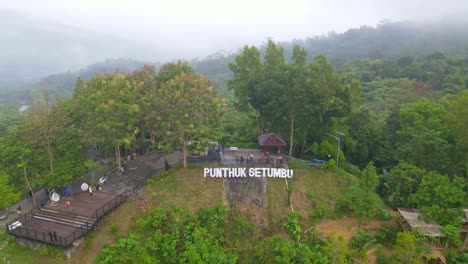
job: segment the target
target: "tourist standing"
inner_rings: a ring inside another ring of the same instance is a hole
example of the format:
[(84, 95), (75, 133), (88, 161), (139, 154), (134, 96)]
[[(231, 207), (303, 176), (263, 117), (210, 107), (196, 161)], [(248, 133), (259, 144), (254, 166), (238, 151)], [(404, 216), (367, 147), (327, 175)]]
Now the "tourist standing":
[(93, 195), (92, 188), (93, 187), (89, 186), (88, 191), (89, 191), (89, 195), (92, 196)]
[(48, 232), (51, 242), (52, 241), (54, 240), (53, 235), (52, 229), (50, 228), (49, 227)]
[(57, 242), (58, 241), (57, 236), (57, 234), (55, 230), (52, 230), (52, 235), (55, 242)]

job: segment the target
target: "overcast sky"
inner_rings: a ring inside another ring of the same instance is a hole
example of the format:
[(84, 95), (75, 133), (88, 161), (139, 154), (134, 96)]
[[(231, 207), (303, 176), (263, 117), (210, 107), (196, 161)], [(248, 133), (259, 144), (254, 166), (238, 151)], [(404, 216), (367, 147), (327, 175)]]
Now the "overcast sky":
[(259, 45), (269, 38), (279, 41), (304, 38), (333, 31), (342, 32), (350, 28), (365, 25), (376, 26), (382, 19), (390, 19), (394, 21), (409, 20), (438, 20), (449, 17), (460, 17), (468, 15), (468, 0), (307, 0), (157, 0), (0, 0), (0, 8), (9, 9), (35, 18), (51, 20), (63, 24), (119, 36), (140, 43), (149, 43), (163, 50), (168, 58), (204, 56), (220, 50), (230, 51), (246, 45)]

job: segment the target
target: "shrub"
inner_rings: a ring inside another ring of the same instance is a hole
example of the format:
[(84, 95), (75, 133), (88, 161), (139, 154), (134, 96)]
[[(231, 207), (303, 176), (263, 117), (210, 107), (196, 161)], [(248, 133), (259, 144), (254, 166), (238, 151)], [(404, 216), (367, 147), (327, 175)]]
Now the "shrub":
[(376, 239), (378, 243), (389, 246), (395, 244), (396, 240), (396, 236), (397, 232), (398, 231), (393, 228), (389, 227), (381, 227), (377, 232), (375, 236)]
[(153, 185), (155, 183), (155, 179), (148, 179), (147, 181), (147, 185)]
[(358, 166), (355, 165), (348, 162), (346, 162), (342, 167), (345, 171), (353, 175), (358, 176), (361, 174), (361, 171)]
[(365, 249), (375, 242), (375, 240), (370, 232), (363, 230), (358, 230), (351, 240), (350, 245), (353, 248), (360, 250)]
[(117, 235), (118, 229), (119, 229), (118, 226), (114, 225), (111, 225), (110, 230), (113, 235)]
[(311, 220), (317, 220), (329, 217), (331, 215), (330, 208), (329, 210), (328, 206), (322, 205), (318, 205), (312, 212), (311, 216), (310, 214)]
[(67, 258), (65, 256), (62, 252), (55, 248), (51, 246), (46, 246), (38, 251), (38, 254), (42, 256), (46, 255), (54, 258), (63, 260)]
[(393, 263), (393, 259), (387, 256), (384, 250), (383, 249), (382, 245), (378, 245), (376, 253), (376, 263), (379, 264), (389, 264)]
[(298, 160), (291, 160), (288, 164), (289, 169), (304, 170), (308, 168), (308, 167), (304, 161)]

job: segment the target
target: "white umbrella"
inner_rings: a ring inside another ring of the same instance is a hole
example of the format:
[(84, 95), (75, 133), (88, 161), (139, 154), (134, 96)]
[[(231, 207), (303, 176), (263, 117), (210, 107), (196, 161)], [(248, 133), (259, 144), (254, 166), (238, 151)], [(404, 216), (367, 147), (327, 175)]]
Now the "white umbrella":
[(60, 199), (60, 197), (58, 193), (54, 192), (53, 192), (50, 198), (52, 202), (58, 202)]
[(89, 187), (87, 183), (83, 183), (81, 186), (81, 190), (83, 191), (87, 191)]

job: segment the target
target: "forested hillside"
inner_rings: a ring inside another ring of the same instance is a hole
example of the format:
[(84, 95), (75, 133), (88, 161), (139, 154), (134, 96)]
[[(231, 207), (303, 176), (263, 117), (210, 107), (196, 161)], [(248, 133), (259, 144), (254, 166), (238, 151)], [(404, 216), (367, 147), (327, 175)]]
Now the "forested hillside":
[[(461, 244), (457, 231), (462, 226), (463, 208), (467, 208), (468, 146), (468, 35), (462, 27), (426, 25), (403, 22), (399, 23), (384, 23), (375, 28), (364, 27), (322, 37), (284, 43), (269, 40), (262, 46), (246, 46), (236, 54), (228, 55), (219, 53), (202, 60), (164, 64), (160, 67), (132, 60), (111, 60), (93, 65), (84, 70), (50, 76), (28, 88), (24, 87), (15, 93), (10, 92), (3, 102), (27, 103), (30, 108), (17, 111), (19, 105), (3, 105), (0, 109), (0, 176), (2, 196), (0, 207), (7, 207), (28, 191), (43, 187), (62, 187), (86, 175), (87, 171), (99, 167), (100, 158), (112, 158), (118, 168), (128, 153), (139, 151), (182, 149), (185, 168), (189, 156), (207, 152), (212, 140), (227, 146), (257, 148), (257, 136), (267, 131), (274, 132), (283, 137), (288, 145), (285, 155), (297, 159), (289, 164), (290, 168), (305, 170), (305, 160), (317, 158), (327, 161), (319, 170), (329, 170), (339, 175), (352, 174), (351, 181), (345, 184), (336, 199), (337, 209), (365, 223), (383, 216), (389, 217), (386, 207), (394, 209), (400, 207), (419, 208), (425, 219), (434, 220), (442, 225), (443, 240), (452, 251), (453, 259), (467, 257), (454, 250)], [(407, 245), (414, 249), (407, 263), (422, 260), (422, 244), (428, 242), (414, 234), (387, 231), (393, 235), (394, 255), (403, 259)], [(285, 219), (291, 240), (299, 247), (293, 249), (299, 263), (302, 258), (320, 260), (309, 245), (294, 217)], [(216, 224), (205, 230), (199, 216), (184, 219), (202, 232), (200, 240), (209, 254), (234, 262), (236, 257), (220, 249), (212, 240), (203, 240), (204, 234), (225, 230)], [(291, 247), (279, 237), (273, 237), (262, 246), (266, 251), (275, 246), (283, 248), (266, 259), (275, 259)], [(312, 215), (322, 218), (330, 216), (330, 208), (317, 206), (310, 209)], [(372, 240), (372, 234), (363, 231), (359, 248)], [(121, 244), (107, 249), (118, 258)], [(308, 193), (299, 199), (321, 200), (313, 193)], [(141, 241), (138, 234), (120, 242)], [(141, 222), (162, 224), (150, 217)], [(196, 146), (188, 146), (188, 141), (199, 141)], [(93, 159), (88, 152), (94, 152), (99, 158)], [(294, 258), (290, 256), (283, 262), (290, 263)], [(165, 212), (153, 211), (156, 216)], [(186, 226), (174, 225), (177, 230)], [(302, 249), (311, 254), (302, 255)]]

